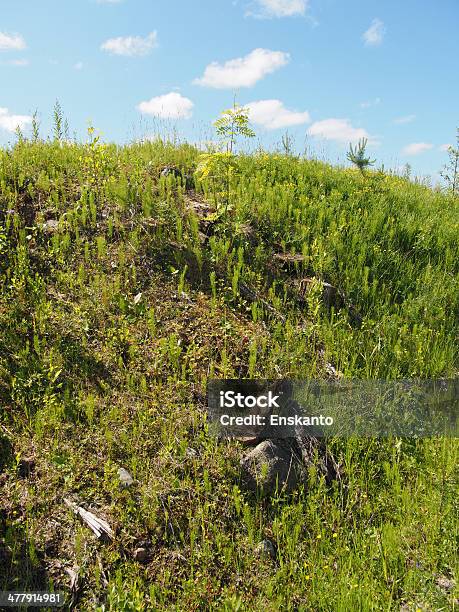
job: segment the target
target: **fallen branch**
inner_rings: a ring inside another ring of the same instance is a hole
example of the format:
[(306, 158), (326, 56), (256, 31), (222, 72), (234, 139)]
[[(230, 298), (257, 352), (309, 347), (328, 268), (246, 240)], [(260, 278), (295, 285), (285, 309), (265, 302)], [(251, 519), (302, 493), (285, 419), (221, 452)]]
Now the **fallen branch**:
[(100, 518), (64, 497), (65, 504), (76, 514), (80, 516), (83, 521), (94, 533), (99, 538), (105, 535), (110, 539), (113, 539), (114, 535), (113, 531), (110, 526), (105, 520)]
[(280, 313), (277, 309), (270, 304), (263, 298), (254, 290), (247, 286), (245, 283), (239, 282), (238, 288), (241, 294), (251, 300), (261, 303), (266, 310), (271, 313), (274, 317), (280, 319), (283, 323), (287, 322), (285, 316)]

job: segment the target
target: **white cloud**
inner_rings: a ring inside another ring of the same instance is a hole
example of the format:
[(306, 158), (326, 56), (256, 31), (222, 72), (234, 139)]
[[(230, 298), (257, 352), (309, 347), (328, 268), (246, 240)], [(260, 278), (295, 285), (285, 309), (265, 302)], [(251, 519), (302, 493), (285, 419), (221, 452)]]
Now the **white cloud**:
[(7, 65), (19, 67), (25, 67), (29, 65), (30, 63), (28, 59), (16, 59), (12, 60), (9, 60), (1, 63), (4, 65)]
[(289, 127), (310, 122), (310, 117), (308, 111), (298, 112), (287, 109), (280, 100), (273, 99), (269, 100), (262, 100), (249, 103), (245, 105), (249, 112), (250, 120), (254, 123), (262, 126), (270, 130)]
[(371, 101), (367, 101), (360, 103), (360, 107), (364, 109), (369, 108), (373, 106), (379, 105), (381, 103), (381, 99), (378, 97)]
[(137, 36), (120, 37), (109, 39), (101, 45), (101, 49), (115, 55), (134, 57), (135, 56), (144, 56), (150, 53), (152, 49), (158, 46), (157, 37), (157, 32), (154, 31), (144, 38)]
[(370, 138), (366, 130), (362, 128), (354, 128), (348, 119), (342, 119), (330, 118), (313, 123), (308, 130), (308, 134), (312, 136), (335, 141), (342, 143), (356, 142), (362, 138)]
[(257, 4), (262, 12), (260, 16), (271, 17), (288, 17), (298, 15), (304, 15), (309, 3), (309, 0), (257, 0)]
[(442, 144), (441, 146), (440, 144), (439, 150), (446, 152), (447, 152), (452, 145), (450, 144)]
[(176, 92), (172, 92), (161, 96), (151, 98), (151, 100), (142, 102), (136, 107), (141, 113), (150, 115), (165, 119), (189, 119), (192, 115), (192, 110), (194, 106), (193, 102), (189, 99)]
[(79, 61), (74, 65), (74, 69), (78, 71), (80, 71), (82, 70), (84, 66), (83, 62)]
[(373, 19), (373, 20), (370, 26), (364, 33), (362, 37), (365, 42), (366, 46), (376, 46), (381, 44), (383, 40), (386, 31), (383, 22), (379, 19)]
[(402, 149), (402, 153), (406, 155), (417, 155), (427, 151), (433, 148), (433, 145), (429, 143), (413, 143), (406, 146)]
[(0, 108), (0, 129), (7, 130), (5, 131), (13, 132), (19, 127), (22, 129), (32, 122), (32, 117), (25, 115), (16, 115), (10, 114), (8, 108)]
[(412, 114), (410, 115), (404, 116), (394, 119), (393, 123), (399, 125), (405, 124), (413, 122), (416, 118), (416, 115)]
[(0, 51), (5, 50), (22, 50), (26, 48), (26, 43), (24, 39), (21, 35), (17, 34), (8, 34), (4, 32), (0, 32)]
[(246, 56), (226, 61), (223, 65), (216, 62), (211, 62), (205, 69), (203, 77), (194, 80), (193, 82), (198, 85), (220, 89), (230, 89), (244, 87), (250, 87), (254, 85), (265, 76), (286, 65), (289, 61), (290, 57), (288, 53), (277, 51), (272, 51), (267, 49), (257, 48)]

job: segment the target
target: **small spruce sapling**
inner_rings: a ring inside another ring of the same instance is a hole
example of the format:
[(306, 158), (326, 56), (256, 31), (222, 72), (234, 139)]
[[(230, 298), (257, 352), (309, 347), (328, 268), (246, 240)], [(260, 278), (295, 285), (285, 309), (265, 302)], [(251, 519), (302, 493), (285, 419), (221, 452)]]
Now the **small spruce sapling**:
[(361, 173), (363, 174), (365, 169), (370, 166), (374, 165), (376, 160), (371, 160), (366, 154), (367, 138), (362, 138), (354, 148), (350, 142), (349, 148), (350, 147), (347, 157), (353, 164), (357, 166)]

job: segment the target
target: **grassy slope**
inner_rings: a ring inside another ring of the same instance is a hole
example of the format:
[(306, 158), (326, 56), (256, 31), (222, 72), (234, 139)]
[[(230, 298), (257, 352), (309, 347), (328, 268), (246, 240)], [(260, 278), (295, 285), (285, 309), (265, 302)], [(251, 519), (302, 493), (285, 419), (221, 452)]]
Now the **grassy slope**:
[[(158, 177), (162, 166), (173, 163), (188, 173), (196, 167), (197, 152), (189, 146), (174, 147), (157, 142), (123, 148), (26, 143), (0, 155), (0, 487), (0, 588), (45, 589), (49, 580), (65, 588), (69, 581), (65, 568), (78, 568), (77, 609), (88, 610), (105, 603), (106, 609), (287, 609), (326, 610), (451, 609), (455, 595), (435, 584), (439, 576), (457, 577), (457, 442), (453, 440), (334, 441), (332, 450), (344, 469), (344, 482), (329, 489), (311, 472), (309, 486), (291, 496), (260, 500), (241, 490), (238, 462), (243, 451), (237, 442), (220, 444), (206, 434), (204, 391), (208, 376), (244, 377), (325, 376), (328, 361), (348, 377), (384, 378), (456, 376), (458, 371), (459, 271), (459, 202), (404, 180), (375, 173), (366, 176), (314, 162), (263, 154), (238, 159), (238, 177), (232, 186), (232, 210), (203, 244), (198, 220), (177, 180)], [(353, 323), (346, 308), (329, 313), (313, 293), (302, 306), (287, 289), (291, 277), (315, 274), (338, 286), (364, 317), (360, 328)], [(117, 533), (114, 543), (98, 543), (62, 502), (66, 495), (107, 518)], [(242, 281), (287, 317), (285, 324), (271, 315), (264, 306), (240, 295)], [(273, 253), (301, 253), (301, 261), (287, 273), (274, 265)], [(276, 543), (277, 559), (256, 559), (253, 548), (266, 536)], [(221, 187), (209, 179), (194, 197), (213, 203)], [(119, 489), (117, 467), (126, 467), (138, 481), (129, 490)], [(133, 550), (147, 540), (151, 558), (143, 565), (133, 559)], [(24, 459), (34, 460), (30, 474), (23, 475)]]

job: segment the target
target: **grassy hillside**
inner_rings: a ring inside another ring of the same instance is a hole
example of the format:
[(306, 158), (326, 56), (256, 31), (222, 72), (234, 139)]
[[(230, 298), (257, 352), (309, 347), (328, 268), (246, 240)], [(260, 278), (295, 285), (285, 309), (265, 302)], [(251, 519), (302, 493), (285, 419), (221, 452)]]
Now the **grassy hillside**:
[[(456, 377), (458, 373), (459, 279), (459, 200), (400, 178), (376, 172), (360, 173), (294, 157), (261, 153), (237, 158), (231, 174), (194, 178), (199, 154), (192, 146), (173, 146), (159, 141), (125, 147), (21, 142), (0, 156), (0, 589), (45, 590), (51, 583), (67, 591), (74, 577), (73, 602), (77, 610), (449, 610), (458, 605), (452, 581), (457, 578), (458, 497), (457, 482), (458, 448), (457, 440), (335, 440), (329, 447), (342, 469), (342, 480), (328, 487), (313, 469), (308, 484), (291, 494), (262, 499), (243, 488), (238, 463), (245, 449), (237, 441), (220, 443), (206, 433), (205, 387), (208, 377), (356, 377), (361, 378)], [(114, 541), (100, 542), (63, 502), (65, 496), (106, 519), (115, 531)], [(257, 555), (257, 544), (265, 538), (274, 542), (275, 557)], [(136, 480), (128, 489), (119, 485), (118, 468), (126, 468)], [(339, 289), (339, 300), (324, 300), (324, 281)], [(304, 277), (315, 279), (305, 292)]]

